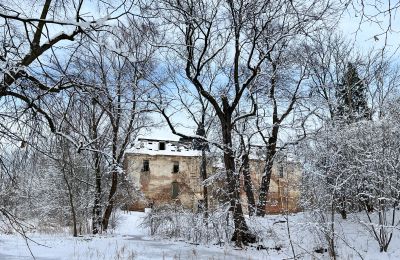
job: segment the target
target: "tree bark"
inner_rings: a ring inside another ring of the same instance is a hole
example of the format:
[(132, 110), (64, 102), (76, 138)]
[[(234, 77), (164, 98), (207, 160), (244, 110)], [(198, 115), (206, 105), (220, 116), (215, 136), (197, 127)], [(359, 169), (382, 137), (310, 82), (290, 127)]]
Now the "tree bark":
[(345, 195), (341, 195), (339, 201), (340, 199), (340, 205), (339, 212), (342, 218), (343, 219), (347, 219), (347, 214), (346, 197)]
[(102, 192), (101, 185), (101, 176), (100, 159), (98, 154), (96, 152), (95, 157), (96, 157), (95, 162), (95, 193), (93, 209), (92, 226), (92, 232), (93, 234), (97, 234), (101, 232), (102, 223), (101, 214), (101, 196)]
[(267, 196), (269, 191), (272, 174), (273, 165), (274, 161), (274, 158), (276, 154), (276, 143), (278, 130), (276, 129), (277, 130), (272, 132), (272, 137), (269, 138), (267, 148), (266, 159), (266, 163), (264, 169), (260, 187), (259, 200), (257, 206), (257, 216), (265, 216), (266, 212), (266, 208)]
[[(92, 220), (92, 233), (95, 234), (101, 233), (102, 223), (101, 210), (102, 212), (101, 198), (102, 194), (101, 181), (101, 154), (97, 151), (93, 151), (92, 157), (94, 161), (95, 177), (95, 189), (94, 200)], [(98, 124), (99, 120), (96, 116), (95, 110), (97, 103), (94, 97), (91, 102), (93, 109), (91, 116), (90, 131), (90, 136), (92, 140), (97, 140), (98, 136)], [(97, 141), (96, 144), (96, 149), (99, 149)]]
[(115, 195), (117, 190), (118, 180), (118, 173), (117, 171), (113, 171), (112, 174), (112, 182), (109, 195), (107, 206), (105, 210), (102, 222), (103, 231), (106, 231), (108, 227), (109, 223), (109, 218), (110, 220), (111, 215), (114, 205)]
[(201, 178), (203, 182), (203, 188), (204, 206), (204, 218), (208, 219), (208, 212), (209, 208), (208, 203), (208, 190), (207, 186), (204, 182), (207, 178), (207, 162), (206, 151), (204, 147), (202, 150), (201, 169)]
[(72, 218), (73, 222), (73, 237), (77, 237), (77, 228), (76, 213), (73, 201), (73, 195), (72, 188), (70, 184), (66, 175), (66, 171), (64, 167), (63, 171), (63, 175), (65, 182), (66, 183), (69, 197), (69, 201), (71, 209)]
[(242, 163), (243, 171), (242, 171), (244, 179), (244, 190), (245, 190), (248, 202), (248, 211), (250, 216), (254, 215), (256, 206), (254, 194), (253, 190), (253, 186), (250, 173), (249, 158), (249, 154), (245, 152), (242, 156)]
[(232, 148), (232, 125), (229, 119), (222, 122), (222, 130), (224, 146), (224, 160), (226, 171), (228, 185), (228, 189), (230, 201), (230, 210), (233, 214), (234, 228), (234, 232), (231, 241), (235, 242), (236, 246), (241, 247), (250, 243), (256, 243), (256, 236), (250, 232), (246, 222), (244, 216), (240, 199), (240, 177), (235, 168), (235, 163), (234, 156)]

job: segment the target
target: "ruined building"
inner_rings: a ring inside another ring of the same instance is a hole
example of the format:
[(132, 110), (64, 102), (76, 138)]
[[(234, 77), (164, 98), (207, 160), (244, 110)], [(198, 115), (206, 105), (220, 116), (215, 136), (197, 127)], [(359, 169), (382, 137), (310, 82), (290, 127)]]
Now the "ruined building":
[[(142, 210), (153, 205), (158, 205), (178, 203), (185, 207), (197, 210), (204, 201), (202, 182), (200, 176), (201, 158), (202, 154), (200, 150), (195, 150), (190, 140), (173, 141), (148, 139), (139, 139), (135, 145), (125, 153), (125, 168), (135, 184), (137, 189), (141, 190), (145, 198), (130, 205), (130, 210)], [(268, 197), (267, 212), (272, 213), (279, 213), (288, 208), (290, 212), (298, 210), (297, 204), (299, 196), (299, 185), (301, 173), (299, 164), (286, 158), (275, 164)], [(222, 178), (214, 178), (214, 176), (223, 176), (223, 164), (216, 158), (208, 158), (207, 170), (208, 176), (215, 180), (211, 181), (209, 187), (210, 191), (208, 202), (211, 208), (217, 206), (223, 199), (220, 191), (225, 191)], [(253, 182), (254, 192), (257, 200), (257, 193), (265, 161), (254, 153), (250, 158), (250, 171)], [(244, 209), (247, 209), (247, 197), (243, 190), (241, 193)]]

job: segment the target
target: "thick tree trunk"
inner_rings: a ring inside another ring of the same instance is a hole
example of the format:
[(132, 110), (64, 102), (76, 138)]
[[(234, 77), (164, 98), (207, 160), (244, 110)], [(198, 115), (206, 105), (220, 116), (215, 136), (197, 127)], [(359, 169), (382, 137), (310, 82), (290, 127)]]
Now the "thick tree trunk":
[(118, 180), (118, 172), (114, 171), (113, 170), (112, 177), (112, 182), (109, 195), (107, 206), (104, 213), (102, 224), (103, 230), (106, 231), (108, 227), (112, 211), (114, 206), (115, 196), (117, 190)]
[(253, 186), (250, 173), (249, 158), (249, 157), (248, 153), (246, 153), (242, 155), (242, 163), (243, 171), (242, 171), (244, 179), (244, 190), (245, 190), (248, 202), (248, 211), (250, 216), (254, 215), (256, 205), (255, 203), (255, 199), (253, 190)]
[(273, 162), (269, 160), (267, 160), (264, 170), (264, 173), (262, 177), (259, 194), (259, 200), (257, 206), (257, 213), (256, 211), (257, 216), (261, 216), (264, 217), (266, 213), (266, 206), (267, 198), (269, 191), (270, 184), (272, 173), (272, 168)]
[(267, 147), (266, 162), (264, 169), (260, 187), (259, 198), (259, 200), (257, 206), (257, 216), (265, 216), (266, 212), (266, 205), (268, 193), (269, 191), (272, 174), (274, 159), (276, 152), (276, 138), (271, 137), (270, 139), (269, 137), (269, 143)]
[(234, 228), (234, 232), (231, 240), (235, 242), (236, 246), (242, 247), (243, 245), (247, 245), (250, 243), (256, 243), (256, 236), (250, 232), (246, 222), (244, 216), (240, 199), (240, 177), (238, 173), (236, 173), (235, 166), (234, 156), (232, 148), (232, 126), (229, 120), (223, 122), (222, 127), (224, 145), (225, 149), (224, 154), (224, 160), (226, 173), (227, 177), (228, 187), (230, 202), (230, 210), (233, 214)]

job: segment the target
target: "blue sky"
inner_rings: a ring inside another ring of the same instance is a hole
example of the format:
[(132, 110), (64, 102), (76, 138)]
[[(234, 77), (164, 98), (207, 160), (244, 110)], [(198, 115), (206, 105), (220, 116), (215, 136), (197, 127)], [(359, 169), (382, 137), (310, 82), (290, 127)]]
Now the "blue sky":
[[(387, 34), (383, 34), (389, 23), (389, 17), (386, 15), (382, 15), (375, 17), (376, 21), (361, 21), (361, 14), (356, 12), (353, 10), (349, 10), (348, 12), (344, 13), (342, 18), (338, 25), (338, 30), (343, 32), (344, 35), (350, 40), (354, 42), (355, 48), (364, 53), (372, 50), (379, 51), (384, 47), (393, 57), (395, 60), (397, 55), (396, 51), (400, 44), (400, 33), (396, 33), (400, 30), (400, 25), (396, 27), (396, 23), (400, 24), (394, 15), (392, 18), (392, 31)], [(178, 136), (172, 134), (168, 126), (164, 126), (156, 129), (152, 129), (151, 133), (147, 132), (143, 132), (141, 137), (160, 139), (179, 140)], [(174, 123), (185, 125), (189, 125), (185, 116), (174, 116)], [(187, 134), (193, 134), (193, 130), (189, 128), (179, 127), (178, 128), (181, 132)], [(367, 10), (368, 14), (374, 14), (374, 10), (370, 8)], [(156, 121), (161, 121), (163, 120), (160, 116), (155, 116)]]

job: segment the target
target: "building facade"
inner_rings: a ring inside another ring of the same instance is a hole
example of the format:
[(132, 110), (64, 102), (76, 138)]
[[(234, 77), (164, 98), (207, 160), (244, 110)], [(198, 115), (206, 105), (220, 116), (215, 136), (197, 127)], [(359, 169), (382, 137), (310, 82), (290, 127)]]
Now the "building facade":
[[(144, 198), (129, 205), (131, 210), (142, 210), (153, 205), (158, 205), (178, 203), (185, 207), (196, 210), (204, 203), (203, 188), (200, 176), (201, 158), (201, 151), (194, 150), (191, 141), (176, 141), (145, 139), (139, 139), (135, 145), (125, 153), (125, 169), (132, 179), (137, 189), (143, 193)], [(286, 209), (293, 212), (298, 210), (297, 204), (300, 195), (299, 188), (301, 173), (299, 164), (291, 161), (286, 160), (274, 165), (268, 197), (267, 212), (272, 213), (279, 213)], [(250, 171), (253, 184), (255, 197), (258, 198), (259, 183), (261, 183), (262, 172), (264, 167), (264, 161), (254, 157), (250, 159)], [(219, 181), (214, 181), (209, 186), (208, 201), (211, 208), (217, 206), (224, 199), (216, 192), (223, 189), (224, 184)], [(209, 177), (219, 173), (223, 170), (223, 166), (216, 160), (208, 158), (207, 171)], [(241, 195), (244, 210), (247, 211), (247, 197), (242, 188)]]

